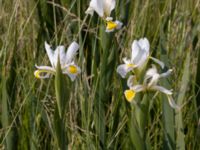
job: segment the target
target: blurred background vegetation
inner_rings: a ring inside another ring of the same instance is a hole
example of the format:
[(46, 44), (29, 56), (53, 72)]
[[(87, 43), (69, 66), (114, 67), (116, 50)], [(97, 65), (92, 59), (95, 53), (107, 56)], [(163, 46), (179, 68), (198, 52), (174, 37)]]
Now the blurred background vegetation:
[[(67, 48), (70, 43), (75, 40), (80, 44), (79, 54), (77, 60), (82, 72), (74, 82), (67, 82), (68, 95), (64, 117), (66, 131), (63, 131), (67, 137), (67, 145), (69, 149), (192, 149), (199, 149), (200, 127), (200, 44), (200, 0), (194, 0), (116, 0), (117, 4), (111, 15), (125, 24), (122, 29), (113, 33), (105, 33), (105, 24), (95, 13), (93, 17), (85, 15), (85, 11), (89, 5), (89, 0), (5, 0), (0, 0), (0, 68), (1, 72), (0, 79), (0, 149), (12, 150), (58, 149), (54, 136), (53, 118), (55, 110), (55, 92), (53, 79), (38, 80), (34, 76), (35, 64), (42, 65), (50, 64), (44, 48), (44, 40), (55, 47), (61, 44)], [(151, 44), (151, 52), (153, 56), (164, 61), (167, 67), (174, 70), (170, 78), (162, 83), (174, 89), (174, 98), (176, 102), (184, 106), (179, 113), (169, 107), (165, 97), (161, 95), (157, 97), (152, 96), (149, 107), (147, 108), (148, 114), (143, 131), (139, 130), (132, 105), (126, 101), (123, 94), (124, 90), (127, 89), (126, 80), (121, 78), (116, 72), (116, 68), (121, 62), (122, 58), (130, 53), (132, 40), (147, 37)]]

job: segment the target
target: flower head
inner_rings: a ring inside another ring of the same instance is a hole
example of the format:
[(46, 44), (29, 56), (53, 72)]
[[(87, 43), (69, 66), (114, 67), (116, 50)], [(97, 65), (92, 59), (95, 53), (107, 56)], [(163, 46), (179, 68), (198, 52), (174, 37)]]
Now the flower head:
[(105, 20), (107, 25), (106, 26), (106, 32), (112, 32), (117, 29), (117, 30), (122, 28), (123, 23), (117, 20), (115, 21), (113, 21), (113, 19), (110, 15), (112, 11), (115, 7), (116, 5), (116, 1), (114, 0), (91, 0), (88, 8), (86, 11), (86, 15), (87, 14), (93, 15), (94, 13), (94, 11), (102, 18)]
[(141, 39), (137, 41), (138, 40), (134, 40), (132, 44), (132, 47), (131, 58), (129, 59), (125, 57), (123, 60), (124, 62), (124, 64), (122, 64), (117, 67), (117, 72), (122, 76), (120, 77), (125, 78), (126, 74), (131, 71), (135, 68), (143, 66), (144, 62), (145, 63), (149, 56), (149, 50), (150, 46), (149, 42), (147, 38), (141, 38)]
[(79, 48), (79, 46), (76, 42), (72, 42), (70, 46), (68, 48), (67, 52), (65, 52), (65, 47), (63, 46), (58, 46), (55, 51), (51, 49), (51, 47), (46, 41), (45, 44), (45, 48), (51, 64), (51, 66), (38, 66), (36, 65), (37, 70), (34, 73), (35, 77), (38, 78), (49, 78), (50, 76), (50, 74), (55, 74), (56, 72), (56, 68), (58, 60), (60, 60), (60, 63), (62, 71), (63, 74), (67, 74), (73, 82), (75, 80), (76, 76), (80, 73), (80, 69), (74, 62), (74, 58)]
[(144, 81), (142, 85), (138, 84), (139, 85), (134, 85), (133, 80), (134, 82), (134, 76), (130, 76), (127, 82), (127, 84), (129, 87), (129, 89), (124, 92), (126, 100), (130, 102), (132, 102), (134, 100), (136, 93), (143, 91), (158, 91), (165, 94), (167, 96), (169, 103), (171, 107), (176, 109), (180, 109), (180, 108), (174, 101), (172, 97), (172, 90), (169, 90), (162, 86), (158, 85), (158, 83), (159, 79), (165, 77), (169, 75), (172, 71), (171, 69), (164, 73), (160, 74), (158, 73), (156, 68), (154, 64), (152, 67), (153, 68), (148, 69), (145, 75)]

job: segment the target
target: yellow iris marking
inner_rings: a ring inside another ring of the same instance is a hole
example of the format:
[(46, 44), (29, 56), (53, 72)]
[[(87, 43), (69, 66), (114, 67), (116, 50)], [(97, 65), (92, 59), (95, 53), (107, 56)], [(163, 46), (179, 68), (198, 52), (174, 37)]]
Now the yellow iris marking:
[(117, 28), (117, 24), (116, 23), (111, 21), (107, 21), (107, 28), (106, 26), (107, 30), (112, 30), (116, 28)]
[(49, 73), (54, 74), (54, 72), (49, 70), (36, 70), (34, 73), (35, 77), (40, 79), (42, 77), (44, 76), (41, 76), (41, 73)]
[(43, 73), (51, 73), (51, 71), (43, 70), (36, 70), (34, 73), (35, 77), (37, 78), (41, 78), (40, 74)]
[(135, 95), (136, 94), (134, 90), (126, 90), (125, 92), (125, 96), (126, 100), (130, 102), (134, 99)]
[(36, 78), (40, 78), (40, 75), (41, 71), (40, 70), (36, 70), (34, 73), (34, 74)]
[(77, 67), (71, 65), (71, 66), (68, 67), (68, 71), (72, 74), (74, 74), (78, 72)]
[(136, 65), (132, 64), (127, 64), (127, 67), (134, 67)]

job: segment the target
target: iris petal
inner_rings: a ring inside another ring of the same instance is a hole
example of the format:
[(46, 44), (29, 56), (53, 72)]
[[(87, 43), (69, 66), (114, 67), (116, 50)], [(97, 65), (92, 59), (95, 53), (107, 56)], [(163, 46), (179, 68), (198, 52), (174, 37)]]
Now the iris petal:
[(135, 66), (129, 66), (129, 64), (122, 64), (118, 66), (117, 69), (117, 73), (119, 73), (123, 79), (124, 77), (125, 79), (126, 74), (131, 71), (134, 67)]
[(74, 42), (72, 42), (68, 48), (67, 51), (65, 58), (66, 62), (66, 64), (69, 63), (71, 63), (73, 60), (75, 56), (76, 55), (79, 48), (79, 47), (78, 43)]
[(104, 13), (103, 5), (103, 1), (101, 0), (91, 0), (90, 3), (89, 7), (86, 11), (86, 14), (91, 14), (92, 16), (93, 12), (94, 11), (101, 17), (103, 17)]

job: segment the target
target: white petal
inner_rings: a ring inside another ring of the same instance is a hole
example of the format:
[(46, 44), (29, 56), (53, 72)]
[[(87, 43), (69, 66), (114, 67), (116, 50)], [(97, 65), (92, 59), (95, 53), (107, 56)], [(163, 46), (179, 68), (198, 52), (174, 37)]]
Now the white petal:
[(39, 66), (35, 65), (36, 68), (40, 70), (45, 70), (51, 72), (55, 72), (55, 69), (49, 66)]
[(78, 43), (74, 42), (72, 42), (68, 48), (67, 50), (66, 57), (66, 64), (69, 63), (71, 63), (73, 60), (75, 56), (76, 55), (79, 48), (79, 47)]
[(135, 56), (136, 58), (140, 50), (140, 48), (138, 44), (137, 40), (134, 40), (132, 44), (132, 48), (131, 46), (132, 50), (132, 53), (131, 58), (132, 62), (135, 58)]
[(151, 87), (152, 90), (159, 91), (167, 95), (172, 95), (172, 90), (169, 90), (161, 86), (155, 85)]
[(154, 76), (154, 75), (159, 73), (157, 73), (157, 69), (155, 65), (151, 65), (153, 66), (149, 69), (147, 71), (145, 75), (146, 76)]
[(156, 63), (160, 65), (162, 69), (164, 68), (165, 64), (161, 61), (153, 57), (148, 57), (151, 59)]
[(171, 95), (169, 95), (167, 96), (168, 100), (170, 106), (175, 109), (180, 110), (182, 108), (180, 106), (176, 104)]
[(106, 21), (112, 21), (114, 19), (111, 17), (106, 17)]
[(141, 38), (138, 42), (138, 43), (142, 50), (144, 50), (149, 54), (150, 45), (148, 39), (146, 38)]
[(129, 76), (129, 77), (127, 81), (127, 84), (129, 88), (133, 87), (134, 85), (135, 76), (133, 75)]
[(54, 66), (54, 52), (51, 48), (49, 44), (45, 41), (45, 48), (50, 61), (51, 65)]
[(124, 77), (125, 79), (126, 74), (132, 70), (134, 68), (130, 67), (127, 67), (127, 64), (122, 64), (118, 66), (117, 69), (117, 73), (119, 73), (123, 79)]
[(132, 44), (132, 53), (131, 62), (137, 65), (137, 66), (141, 66), (145, 63), (148, 58), (149, 54), (149, 52), (144, 49), (141, 48), (138, 42), (139, 41), (134, 40), (134, 42)]
[(90, 14), (92, 17), (94, 13), (94, 9), (91, 8), (91, 7), (87, 7), (89, 8), (85, 11), (86, 14)]
[(92, 11), (93, 10), (101, 17), (103, 17), (104, 13), (103, 5), (103, 1), (101, 0), (91, 0), (89, 7), (86, 11), (87, 14), (93, 14)]
[(118, 30), (122, 28), (123, 24), (123, 23), (117, 20), (114, 22), (117, 24), (117, 28), (115, 29), (119, 29)]
[[(59, 54), (59, 56), (61, 68), (65, 65), (66, 61), (65, 54), (65, 47), (63, 46), (58, 46), (55, 51), (57, 51)], [(59, 59), (55, 57), (56, 63), (57, 66), (57, 59)], [(58, 55), (57, 56), (58, 58)]]
[(106, 16), (110, 16), (111, 11), (115, 8), (116, 2), (115, 0), (103, 0), (103, 4), (104, 12)]
[(131, 89), (138, 93), (139, 92), (144, 91), (145, 90), (145, 86), (141, 85), (136, 85), (132, 87), (131, 88)]

